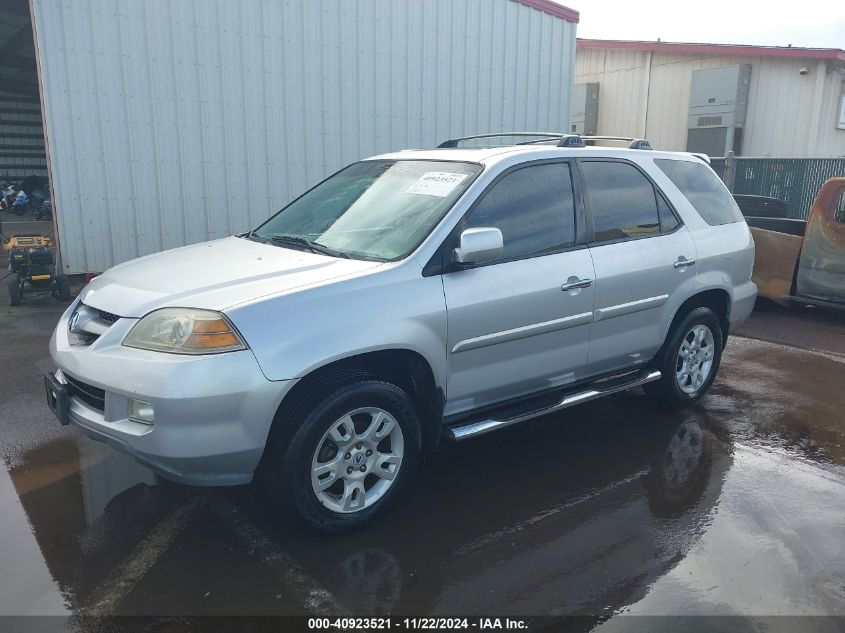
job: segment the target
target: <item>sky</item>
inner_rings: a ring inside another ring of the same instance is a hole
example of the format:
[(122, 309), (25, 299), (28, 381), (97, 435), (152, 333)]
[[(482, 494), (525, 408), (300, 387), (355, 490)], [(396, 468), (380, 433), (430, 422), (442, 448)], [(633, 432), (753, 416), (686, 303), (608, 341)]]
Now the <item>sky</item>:
[(581, 12), (577, 30), (578, 38), (652, 40), (660, 39), (664, 41), (718, 43), (833, 48), (845, 49), (845, 3), (841, 0), (795, 0), (791, 2), (776, 0), (766, 2), (742, 0), (701, 0), (697, 3), (686, 0), (555, 0), (559, 3)]

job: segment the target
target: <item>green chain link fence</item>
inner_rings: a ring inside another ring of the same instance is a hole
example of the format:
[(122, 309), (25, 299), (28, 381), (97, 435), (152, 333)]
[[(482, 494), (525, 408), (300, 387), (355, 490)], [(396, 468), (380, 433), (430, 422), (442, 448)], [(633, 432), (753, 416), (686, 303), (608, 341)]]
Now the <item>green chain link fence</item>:
[[(733, 193), (767, 196), (784, 200), (788, 206), (790, 218), (806, 219), (813, 200), (822, 184), (829, 178), (845, 175), (845, 158), (735, 158), (735, 169), (733, 186), (727, 183)], [(725, 179), (726, 158), (713, 158), (710, 163), (718, 175)]]

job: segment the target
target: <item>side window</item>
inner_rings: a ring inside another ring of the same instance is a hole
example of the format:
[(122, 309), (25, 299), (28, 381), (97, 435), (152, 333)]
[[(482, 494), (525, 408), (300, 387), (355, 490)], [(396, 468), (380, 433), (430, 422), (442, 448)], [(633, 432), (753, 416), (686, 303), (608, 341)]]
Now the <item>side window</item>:
[(569, 163), (547, 163), (524, 167), (509, 173), (496, 183), (484, 196), (466, 220), (465, 228), (496, 227), (502, 231), (504, 246), (502, 260), (532, 256), (571, 246), (575, 243), (575, 215), (574, 200)]
[[(596, 241), (607, 241), (630, 237), (636, 237), (660, 233), (661, 225), (657, 203), (657, 198), (653, 185), (639, 170), (630, 164), (619, 162), (585, 161), (580, 165), (585, 185), (585, 191), (592, 217)], [(671, 211), (667, 206), (666, 210), (671, 216)]]
[(743, 216), (733, 197), (712, 170), (700, 161), (693, 162), (684, 160), (656, 159), (655, 163), (682, 193), (706, 222), (711, 225), (718, 225), (742, 221)]
[(670, 232), (676, 228), (680, 223), (676, 216), (663, 197), (658, 194), (657, 197), (658, 211), (660, 223), (660, 228), (661, 232)]

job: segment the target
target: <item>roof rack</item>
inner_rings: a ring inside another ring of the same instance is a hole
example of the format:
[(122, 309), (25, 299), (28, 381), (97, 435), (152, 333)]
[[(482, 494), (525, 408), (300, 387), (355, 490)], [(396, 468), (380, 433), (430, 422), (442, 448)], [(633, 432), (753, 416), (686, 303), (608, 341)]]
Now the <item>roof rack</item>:
[(632, 137), (614, 136), (581, 136), (582, 140), (587, 141), (620, 141), (629, 142), (629, 149), (651, 150), (653, 149), (650, 143), (645, 139)]
[(573, 134), (545, 132), (505, 132), (503, 133), (498, 133), (474, 135), (447, 140), (438, 145), (438, 148), (457, 148), (459, 143), (463, 141), (490, 138), (517, 136), (543, 137), (541, 139), (519, 143), (516, 145), (545, 143), (554, 140), (558, 140), (557, 147), (583, 147), (584, 145), (579, 136)]
[(585, 141), (622, 141), (629, 142), (628, 149), (649, 150), (653, 149), (650, 143), (645, 139), (631, 137), (613, 136), (582, 136), (575, 134), (543, 132), (506, 132), (498, 133), (474, 135), (447, 140), (438, 145), (438, 148), (457, 148), (459, 143), (463, 141), (491, 138), (515, 136), (523, 136), (542, 137), (538, 139), (516, 143), (516, 145), (524, 145), (548, 143), (557, 140), (556, 147), (586, 147)]

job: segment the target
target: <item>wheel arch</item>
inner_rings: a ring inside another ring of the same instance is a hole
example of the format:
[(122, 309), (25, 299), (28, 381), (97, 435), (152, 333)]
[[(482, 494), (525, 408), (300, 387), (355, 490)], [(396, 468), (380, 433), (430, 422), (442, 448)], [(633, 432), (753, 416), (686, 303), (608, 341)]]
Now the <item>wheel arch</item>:
[[(271, 425), (267, 446), (291, 433), (299, 419), (307, 413), (308, 407), (316, 404), (315, 399), (339, 386), (360, 380), (377, 379), (394, 384), (407, 393), (416, 406), (421, 425), (421, 447), (424, 454), (433, 451), (437, 446), (442, 430), (443, 406), (445, 398), (442, 388), (437, 385), (433, 368), (423, 355), (416, 351), (405, 348), (390, 348), (355, 354), (333, 361), (312, 369), (299, 379), (285, 395), (277, 410)], [(265, 446), (264, 456), (269, 453)]]
[(706, 307), (712, 309), (718, 317), (722, 334), (723, 349), (727, 341), (730, 323), (731, 295), (725, 288), (714, 287), (700, 290), (686, 299), (677, 309), (667, 329), (664, 333), (664, 343), (679, 322), (694, 309), (701, 307)]

